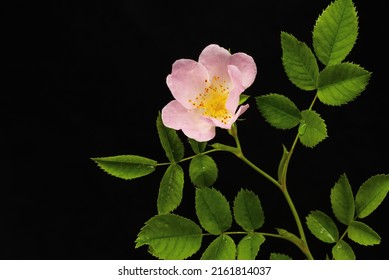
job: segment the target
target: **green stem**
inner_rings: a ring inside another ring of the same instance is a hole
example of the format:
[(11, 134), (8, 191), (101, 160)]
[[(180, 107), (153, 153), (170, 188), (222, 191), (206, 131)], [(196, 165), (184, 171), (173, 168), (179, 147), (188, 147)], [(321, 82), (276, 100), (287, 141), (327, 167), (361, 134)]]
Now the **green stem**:
[[(270, 237), (282, 239), (287, 240), (287, 238), (279, 234), (274, 233), (262, 232), (252, 232), (253, 233), (261, 234), (261, 235)], [(224, 232), (224, 234), (235, 235), (233, 234), (240, 235), (246, 235), (250, 233), (250, 232), (244, 231), (227, 231), (229, 232)], [(203, 236), (206, 235), (212, 235), (214, 234), (204, 233)]]
[[(286, 240), (292, 243), (298, 247), (307, 257), (308, 259), (313, 260), (313, 258), (306, 246), (306, 244), (300, 239), (294, 235), (289, 233), (287, 234), (279, 234), (264, 232), (252, 232), (253, 233), (261, 234), (261, 235), (269, 237), (281, 239)], [(232, 235), (246, 235), (250, 233), (250, 232), (242, 231), (230, 231), (226, 232), (223, 232), (223, 234)], [(202, 236), (214, 236), (214, 234), (208, 233), (203, 233)]]
[(313, 107), (318, 97), (318, 96), (317, 92), (312, 102), (311, 103), (309, 108), (308, 109), (308, 110), (312, 110)]
[(313, 259), (313, 257), (309, 249), (304, 230), (300, 217), (287, 189), (287, 184), (286, 182), (288, 167), (290, 160), (298, 141), (298, 134), (297, 134), (289, 151), (283, 167), (281, 179), (280, 177), (280, 188), (286, 200), (294, 218), (300, 237), (304, 244), (304, 248), (302, 249), (304, 253), (307, 257), (309, 259)]
[(233, 153), (239, 158), (252, 168), (271, 182), (278, 187), (280, 187), (280, 183), (276, 180), (270, 175), (261, 169), (245, 157), (243, 153), (238, 135), (237, 127), (236, 123), (234, 123), (229, 131), (230, 135), (232, 135), (236, 143), (236, 147), (232, 147), (232, 149), (227, 150)]
[(267, 179), (275, 185), (280, 188), (281, 188), (281, 186), (279, 182), (270, 175), (258, 167), (244, 156), (243, 153), (239, 152), (241, 153), (235, 153), (235, 155), (252, 168), (257, 172)]
[[(234, 154), (252, 168), (271, 182), (279, 188), (282, 192), (286, 200), (291, 211), (298, 229), (299, 235), (300, 233), (300, 238), (304, 245), (298, 245), (299, 247), (309, 260), (313, 260), (314, 259), (309, 249), (304, 230), (302, 223), (295, 206), (287, 190), (286, 179), (287, 172), (290, 159), (297, 144), (298, 140), (298, 133), (296, 136), (289, 152), (285, 163), (283, 167), (282, 174), (280, 181), (275, 180), (274, 178), (264, 171), (258, 167), (245, 157), (242, 151), (239, 140), (236, 126), (230, 130), (230, 133), (234, 138), (237, 145), (236, 150), (231, 150)], [(311, 104), (310, 109), (311, 109), (316, 99), (317, 94)]]
[(293, 202), (286, 188), (283, 191), (284, 196), (289, 206), (297, 225), (299, 233), (300, 233), (300, 237), (305, 243), (306, 241), (306, 239), (303, 227), (297, 211)]
[[(218, 151), (224, 151), (221, 149), (216, 149), (218, 148), (210, 150), (200, 153), (203, 155), (211, 153)], [(199, 155), (198, 154), (184, 158), (178, 162), (182, 162), (190, 160), (196, 157), (197, 156)], [(165, 162), (163, 163), (159, 163), (155, 166), (160, 166), (173, 164), (170, 162)]]
[(348, 226), (346, 229), (339, 239), (337, 243), (342, 240), (343, 240), (343, 239), (346, 235), (348, 231)]
[(233, 137), (235, 140), (236, 144), (236, 148), (240, 151), (242, 151), (240, 141), (238, 135), (237, 127), (236, 123), (234, 123), (229, 131), (229, 132)]
[(287, 157), (283, 166), (282, 173), (280, 180), (281, 186), (281, 190), (286, 189), (287, 186), (286, 181), (288, 168), (291, 157), (297, 144), (299, 138), (297, 132), (297, 134), (289, 151)]
[[(286, 157), (285, 163), (283, 166), (282, 174), (281, 179), (281, 184), (283, 188), (286, 188), (287, 184), (286, 185), (287, 172), (290, 160), (292, 156), (296, 146), (299, 138), (299, 134), (297, 133), (292, 145), (289, 151), (288, 152), (287, 159)], [(313, 107), (317, 99), (318, 95), (316, 94), (309, 107), (308, 110), (312, 110)]]
[(309, 260), (313, 260), (314, 259), (309, 249), (304, 230), (300, 217), (292, 200), (288, 192), (286, 186), (285, 188), (281, 188), (282, 191), (291, 211), (297, 226), (301, 241), (303, 241), (304, 245), (301, 249), (306, 256)]

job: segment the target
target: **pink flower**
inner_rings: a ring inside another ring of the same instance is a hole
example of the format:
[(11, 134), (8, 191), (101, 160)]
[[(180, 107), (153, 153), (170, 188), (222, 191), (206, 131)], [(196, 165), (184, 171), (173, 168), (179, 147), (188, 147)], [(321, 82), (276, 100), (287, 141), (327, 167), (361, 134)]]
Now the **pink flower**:
[(204, 49), (200, 55), (198, 62), (188, 59), (181, 59), (176, 61), (172, 67), (172, 73), (167, 76), (166, 83), (175, 99), (165, 106), (162, 111), (162, 120), (165, 126), (177, 130), (182, 130), (185, 135), (200, 142), (211, 140), (215, 135), (215, 127), (230, 129), (232, 125), (237, 119), (242, 114), (248, 109), (249, 105), (239, 106), (239, 98), (241, 93), (253, 83), (257, 72), (256, 65), (252, 57), (244, 53), (236, 53), (231, 55), (227, 50), (215, 44), (211, 44)]

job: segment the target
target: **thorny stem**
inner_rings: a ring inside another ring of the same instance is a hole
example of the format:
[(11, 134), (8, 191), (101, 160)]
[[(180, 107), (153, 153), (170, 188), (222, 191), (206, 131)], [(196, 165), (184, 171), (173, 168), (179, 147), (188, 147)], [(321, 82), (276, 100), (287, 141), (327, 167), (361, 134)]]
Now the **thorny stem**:
[[(296, 242), (281, 236), (276, 235), (281, 238), (286, 239), (290, 241), (300, 248), (301, 251), (305, 254), (308, 259), (312, 260), (314, 259), (309, 249), (307, 244), (303, 227), (300, 219), (296, 209), (292, 200), (289, 195), (286, 188), (283, 188), (282, 184), (275, 179), (270, 175), (261, 169), (245, 157), (241, 149), (242, 148), (228, 146), (220, 144), (215, 144), (213, 145), (221, 148), (219, 149), (230, 152), (234, 154), (248, 165), (275, 185), (282, 191), (288, 204), (290, 208), (297, 225), (298, 230), (300, 234), (300, 238), (302, 242)], [(237, 134), (231, 134), (235, 138), (237, 143), (239, 143)]]
[[(299, 138), (299, 136), (298, 131), (291, 147), (289, 151), (283, 167), (282, 174), (280, 182), (283, 188), (286, 188), (287, 185), (286, 184), (287, 172), (290, 160), (292, 156)], [(308, 110), (312, 110), (313, 106), (314, 105), (317, 98), (317, 93), (310, 105)]]
[[(290, 160), (296, 147), (299, 137), (298, 131), (290, 149), (287, 155), (287, 157), (283, 166), (281, 178), (280, 177), (281, 190), (283, 193), (291, 210), (297, 225), (301, 240), (305, 243), (307, 251), (306, 250), (306, 255), (309, 259), (313, 259), (313, 256), (311, 255), (302, 225), (300, 218), (292, 200), (287, 190), (287, 185), (286, 181), (287, 177), (287, 173)], [(313, 107), (316, 101), (318, 95), (316, 94), (309, 107), (308, 110), (312, 110)]]
[[(279, 187), (283, 194), (286, 200), (291, 211), (297, 226), (299, 232), (300, 238), (303, 243), (303, 245), (299, 247), (309, 260), (313, 260), (314, 259), (309, 249), (303, 226), (300, 217), (287, 189), (287, 184), (286, 182), (288, 167), (299, 138), (298, 132), (289, 151), (281, 172), (281, 176), (278, 181), (247, 159), (243, 154), (237, 132), (237, 128), (235, 124), (230, 131), (230, 133), (234, 138), (237, 145), (236, 149), (233, 153), (256, 171), (278, 187)], [(317, 93), (310, 105), (308, 110), (311, 110), (317, 98)]]
[(286, 188), (287, 187), (283, 188), (282, 184), (281, 184), (271, 176), (247, 159), (243, 154), (241, 150), (238, 151), (240, 152), (236, 152), (235, 155), (242, 160), (256, 171), (267, 179), (275, 185), (282, 191), (287, 202), (291, 210), (297, 226), (300, 236), (300, 237), (303, 242), (303, 246), (298, 246), (306, 256), (308, 259), (312, 260), (314, 259), (308, 247), (303, 227), (300, 219), (296, 209), (293, 202), (288, 193)]

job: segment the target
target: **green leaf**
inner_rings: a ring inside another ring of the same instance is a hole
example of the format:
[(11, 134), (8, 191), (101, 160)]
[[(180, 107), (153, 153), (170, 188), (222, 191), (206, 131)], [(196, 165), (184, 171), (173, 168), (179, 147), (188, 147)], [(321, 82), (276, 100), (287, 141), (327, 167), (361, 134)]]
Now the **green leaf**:
[(167, 169), (160, 183), (159, 192), (157, 202), (158, 213), (163, 214), (168, 213), (176, 209), (181, 202), (183, 193), (184, 181), (184, 173), (182, 168), (177, 164), (171, 164)]
[(202, 230), (196, 223), (186, 218), (173, 214), (165, 214), (159, 215), (153, 217), (145, 223), (145, 225), (141, 230), (136, 240), (136, 249), (144, 245), (148, 245), (150, 253), (154, 256), (161, 259), (170, 259), (172, 260), (185, 259), (197, 252), (200, 248), (202, 240)]
[(247, 190), (241, 189), (237, 195), (234, 201), (234, 206), (233, 208), (234, 212), (234, 216), (237, 223), (239, 225), (246, 231), (252, 231), (258, 229), (263, 226), (265, 218), (262, 207), (260, 201), (258, 197), (254, 192)]
[(352, 49), (356, 41), (358, 33), (358, 19), (356, 10), (351, 0), (336, 0), (328, 6), (318, 18), (314, 27), (313, 34), (313, 44), (314, 50), (319, 60), (325, 65), (333, 65), (342, 62)]
[(372, 213), (382, 203), (386, 196), (389, 190), (389, 175), (375, 175), (362, 184), (358, 191), (356, 195), (355, 200), (356, 213), (359, 218), (364, 218)]
[(270, 258), (270, 260), (292, 260), (292, 258), (285, 254), (277, 253), (271, 253)]
[(195, 154), (199, 154), (203, 152), (204, 152), (205, 149), (207, 145), (207, 142), (199, 142), (193, 139), (189, 138), (188, 139), (189, 143), (192, 149), (195, 153)]
[(178, 162), (184, 157), (184, 146), (182, 142), (174, 129), (169, 128), (165, 127), (162, 121), (161, 115), (159, 114), (157, 118), (156, 124), (160, 141), (163, 148), (169, 161), (173, 163)]
[(278, 180), (281, 180), (283, 175), (285, 165), (287, 157), (288, 157), (289, 153), (289, 152), (285, 146), (283, 145), (282, 144), (283, 150), (283, 154), (279, 163), (278, 170)]
[(153, 172), (157, 164), (157, 161), (143, 157), (139, 156), (131, 155), (118, 155), (120, 156), (100, 157), (91, 159), (96, 162), (99, 167), (109, 174), (116, 177), (123, 179), (132, 179), (144, 176), (149, 174)]
[(330, 197), (331, 201), (331, 205), (335, 216), (342, 224), (349, 225), (353, 221), (355, 213), (354, 196), (349, 182), (346, 175), (344, 173), (332, 189)]
[(313, 90), (317, 88), (317, 84), (319, 72), (319, 69), (316, 58), (310, 48), (304, 43), (296, 39), (293, 35), (281, 31), (281, 44), (283, 53), (282, 56), (283, 65), (286, 73), (291, 82), (299, 88), (303, 90)]
[(325, 123), (318, 113), (312, 110), (305, 110), (301, 112), (301, 118), (300, 124), (298, 130), (300, 142), (304, 145), (311, 148), (315, 146), (327, 137), (327, 131)]
[(250, 233), (244, 237), (242, 239), (238, 244), (237, 249), (237, 259), (240, 260), (255, 260), (256, 257), (259, 251), (260, 247), (265, 241), (265, 237), (261, 234), (252, 232), (253, 233)]
[(350, 63), (343, 63), (327, 67), (319, 74), (319, 81), (318, 98), (324, 104), (336, 106), (343, 105), (354, 100), (366, 87), (370, 79), (371, 73), (356, 64)]
[(290, 99), (283, 95), (273, 93), (267, 95), (256, 97), (256, 103), (259, 110), (268, 123), (269, 123), (276, 128), (281, 129), (289, 129), (294, 127), (299, 124), (300, 118), (300, 112), (297, 107)]
[(324, 213), (316, 210), (311, 212), (307, 217), (306, 220), (307, 225), (312, 234), (320, 240), (327, 243), (334, 243), (338, 241), (339, 237), (339, 233), (336, 225), (330, 217)]
[(204, 252), (201, 258), (201, 260), (235, 260), (236, 258), (236, 246), (233, 240), (230, 236), (222, 234), (222, 235), (218, 236), (207, 248)]
[(348, 237), (355, 242), (359, 244), (367, 246), (372, 245), (376, 245), (380, 243), (381, 239), (379, 235), (374, 230), (364, 223), (357, 221), (353, 221), (350, 225), (348, 229)]
[(212, 234), (218, 235), (230, 228), (232, 224), (232, 216), (229, 204), (225, 197), (221, 193), (215, 189), (211, 188), (196, 188), (195, 203), (196, 213), (199, 219), (201, 226), (207, 231)]
[(210, 187), (216, 180), (218, 175), (218, 171), (217, 166), (213, 159), (207, 155), (198, 155), (192, 159), (189, 166), (189, 175), (192, 182), (195, 186), (200, 187)]
[(239, 105), (241, 105), (245, 102), (250, 98), (250, 96), (245, 94), (240, 94), (239, 99)]
[(350, 246), (349, 244), (342, 240), (339, 240), (336, 245), (332, 248), (332, 254), (334, 259), (337, 260), (354, 260), (357, 258), (356, 257), (353, 250)]

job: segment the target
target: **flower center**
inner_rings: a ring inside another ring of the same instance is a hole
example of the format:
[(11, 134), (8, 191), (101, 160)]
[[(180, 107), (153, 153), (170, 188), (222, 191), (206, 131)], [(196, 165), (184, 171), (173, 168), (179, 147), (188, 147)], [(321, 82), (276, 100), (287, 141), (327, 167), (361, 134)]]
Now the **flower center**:
[(229, 87), (226, 85), (226, 81), (222, 81), (219, 76), (215, 76), (210, 83), (207, 79), (204, 81), (206, 85), (203, 92), (198, 94), (194, 100), (187, 100), (194, 106), (201, 111), (204, 116), (207, 116), (218, 120), (225, 124), (232, 117), (226, 108), (226, 104), (229, 93)]

